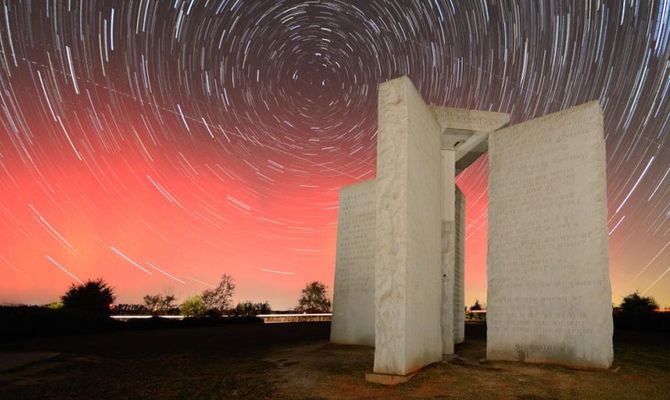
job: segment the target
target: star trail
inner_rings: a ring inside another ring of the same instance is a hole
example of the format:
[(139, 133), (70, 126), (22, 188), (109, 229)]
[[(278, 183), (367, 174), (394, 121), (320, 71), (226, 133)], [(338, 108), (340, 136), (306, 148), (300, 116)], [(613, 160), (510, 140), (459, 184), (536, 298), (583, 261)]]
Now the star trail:
[[(236, 278), (238, 300), (269, 300), (275, 308), (293, 307), (300, 289), (307, 281), (322, 280), (332, 288), (339, 187), (375, 177), (376, 91), (378, 83), (408, 74), (429, 104), (511, 113), (512, 124), (592, 100), (599, 100), (605, 114), (608, 172), (609, 222), (613, 302), (636, 289), (670, 306), (670, 1), (515, 2), (507, 1), (383, 0), (363, 1), (141, 0), (107, 1), (46, 0), (2, 0), (0, 26), (0, 302), (46, 303), (55, 300), (71, 283), (102, 276), (114, 286), (121, 302), (137, 302), (146, 293), (169, 291), (181, 298), (214, 285), (223, 272)], [(486, 298), (487, 161), (485, 156), (457, 178), (467, 197), (466, 304)]]

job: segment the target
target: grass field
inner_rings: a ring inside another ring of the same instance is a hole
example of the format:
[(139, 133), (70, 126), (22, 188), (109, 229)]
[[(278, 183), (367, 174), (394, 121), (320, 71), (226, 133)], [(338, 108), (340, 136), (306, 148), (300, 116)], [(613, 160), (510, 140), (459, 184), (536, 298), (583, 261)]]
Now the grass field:
[(45, 338), (6, 342), (0, 345), (0, 351), (38, 351), (59, 352), (59, 356), (0, 373), (0, 399), (233, 399), (237, 398), (320, 399), (364, 398), (375, 399), (401, 398), (438, 399), (670, 399), (670, 338), (661, 333), (618, 332), (615, 339), (615, 362), (612, 369), (604, 371), (579, 370), (553, 366), (500, 362), (479, 363), (485, 356), (485, 327), (481, 324), (468, 324), (466, 330), (467, 342), (456, 347), (460, 358), (427, 367), (409, 383), (392, 388), (375, 385), (364, 381), (364, 374), (372, 370), (373, 348), (340, 346), (328, 344), (329, 323), (268, 325), (245, 324), (210, 327), (127, 332)]

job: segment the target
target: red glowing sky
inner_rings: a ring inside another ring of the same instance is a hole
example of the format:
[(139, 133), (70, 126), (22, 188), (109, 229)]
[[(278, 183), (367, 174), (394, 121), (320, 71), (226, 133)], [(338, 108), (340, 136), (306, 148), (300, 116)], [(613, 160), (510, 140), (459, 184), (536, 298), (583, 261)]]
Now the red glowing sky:
[[(0, 36), (0, 303), (52, 303), (76, 280), (103, 277), (115, 288), (120, 303), (139, 302), (146, 293), (171, 292), (183, 299), (215, 284), (222, 273), (232, 274), (237, 284), (236, 300), (269, 301), (276, 310), (295, 307), (301, 286), (318, 279), (332, 287), (334, 273), (338, 190), (343, 185), (374, 178), (377, 83), (408, 74), (429, 104), (508, 112), (514, 123), (597, 98), (604, 109), (608, 158), (608, 184), (613, 302), (639, 288), (665, 305), (670, 303), (670, 210), (668, 130), (670, 76), (666, 73), (670, 47), (658, 43), (670, 34), (669, 22), (648, 16), (661, 14), (651, 4), (625, 13), (604, 4), (596, 10), (550, 8), (540, 16), (531, 3), (520, 5), (515, 13), (498, 4), (483, 12), (478, 1), (457, 6), (428, 2), (403, 3), (369, 1), (344, 5), (334, 1), (306, 2), (289, 0), (278, 2), (112, 2), (6, 2)], [(457, 182), (467, 197), (466, 248), (466, 304), (486, 299), (487, 174), (485, 157), (463, 173)], [(647, 45), (631, 45), (632, 41), (654, 34)]]

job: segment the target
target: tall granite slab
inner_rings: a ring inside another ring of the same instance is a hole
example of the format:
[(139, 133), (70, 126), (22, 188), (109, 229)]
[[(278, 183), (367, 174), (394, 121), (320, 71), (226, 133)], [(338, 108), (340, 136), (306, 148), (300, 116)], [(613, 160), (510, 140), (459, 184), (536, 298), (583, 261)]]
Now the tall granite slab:
[(379, 85), (378, 119), (376, 199), (375, 318), (375, 347), (374, 370), (375, 374), (408, 375), (424, 366), (442, 359), (442, 350), (440, 320), (441, 310), (441, 202), (440, 198), (441, 184), (440, 127), (409, 79), (402, 77)]
[(489, 136), (489, 217), (487, 340), (487, 355), (488, 359), (556, 363), (584, 367), (609, 367), (613, 361), (611, 290), (609, 275), (605, 157), (602, 113), (597, 102), (592, 102), (501, 130)]
[(442, 355), (449, 355), (454, 353), (455, 335), (455, 316), (454, 311), (456, 278), (455, 274), (456, 266), (456, 247), (455, 196), (456, 192), (455, 175), (455, 152), (453, 148), (449, 150), (441, 149), (442, 181), (442, 232), (441, 236), (442, 244), (442, 288), (441, 315)]
[(465, 338), (465, 312), (464, 308), (465, 304), (464, 289), (465, 251), (465, 234), (466, 200), (462, 191), (455, 185), (455, 232), (454, 236), (455, 240), (454, 249), (455, 247), (454, 262), (454, 285), (453, 290), (454, 294), (453, 309), (453, 331), (454, 343), (458, 344), (464, 342)]
[(341, 188), (339, 194), (339, 209), (337, 235), (335, 280), (330, 341), (341, 344), (374, 346), (375, 313), (374, 304), (375, 232), (375, 199), (374, 195), (375, 181), (373, 180), (346, 186)]

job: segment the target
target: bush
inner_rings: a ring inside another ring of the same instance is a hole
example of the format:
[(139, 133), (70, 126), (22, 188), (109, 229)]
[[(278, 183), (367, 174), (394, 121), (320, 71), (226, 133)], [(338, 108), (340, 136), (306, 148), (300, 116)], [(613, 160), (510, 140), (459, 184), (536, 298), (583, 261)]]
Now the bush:
[(62, 297), (63, 311), (80, 316), (92, 318), (103, 318), (108, 317), (111, 313), (111, 306), (115, 298), (112, 288), (105, 282), (101, 279), (89, 280), (82, 284), (76, 285), (72, 285)]
[(482, 310), (482, 307), (477, 298), (475, 302), (471, 307), (470, 310), (473, 311), (478, 311)]
[(271, 312), (271, 308), (268, 302), (256, 303), (246, 301), (238, 304), (234, 310), (234, 315), (237, 317), (251, 317), (256, 316), (260, 314), (266, 314)]
[(658, 305), (653, 297), (649, 297), (641, 296), (637, 291), (625, 297), (624, 298), (620, 307), (622, 312), (626, 313), (637, 314), (651, 313), (658, 309)]
[(202, 296), (196, 295), (185, 300), (180, 306), (180, 311), (182, 316), (196, 318), (201, 318), (205, 317), (207, 313), (207, 309), (203, 300)]
[(56, 310), (59, 310), (63, 308), (63, 303), (61, 302), (54, 302), (44, 305), (45, 308)]
[[(174, 303), (176, 299), (174, 295), (164, 295), (159, 294), (155, 295), (146, 295), (143, 299), (145, 303), (146, 307), (151, 313), (153, 315), (162, 315), (171, 314), (175, 308)], [(178, 309), (177, 312), (178, 315)]]

